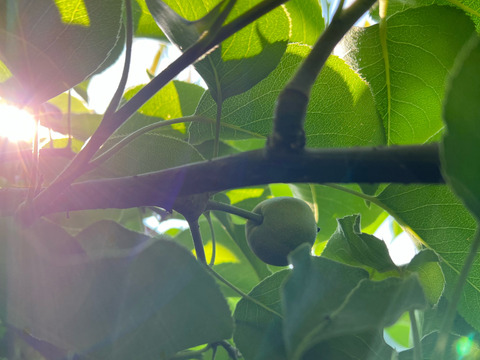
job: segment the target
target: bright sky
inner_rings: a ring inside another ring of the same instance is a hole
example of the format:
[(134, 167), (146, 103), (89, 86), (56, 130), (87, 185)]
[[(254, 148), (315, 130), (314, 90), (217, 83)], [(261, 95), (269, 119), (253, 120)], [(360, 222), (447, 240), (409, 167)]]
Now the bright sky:
[[(124, 51), (115, 64), (100, 74), (93, 77), (88, 88), (89, 100), (89, 104), (92, 109), (99, 113), (103, 113), (107, 106), (117, 87), (123, 69), (125, 52)], [(161, 44), (158, 40), (146, 39), (135, 39), (132, 48), (132, 56), (130, 70), (126, 88), (129, 88), (141, 84), (146, 84), (149, 80), (146, 70), (151, 68), (153, 59), (160, 48)], [(174, 46), (168, 46), (165, 49), (156, 72), (156, 75), (167, 66), (182, 53)], [(194, 82), (202, 86), (201, 79), (197, 73), (191, 68), (185, 70), (179, 74), (178, 79), (185, 80), (191, 77)]]

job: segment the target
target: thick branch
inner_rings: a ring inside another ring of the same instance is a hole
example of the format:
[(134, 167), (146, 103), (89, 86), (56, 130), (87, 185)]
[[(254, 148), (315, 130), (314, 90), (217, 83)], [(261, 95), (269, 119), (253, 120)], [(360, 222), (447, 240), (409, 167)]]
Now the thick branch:
[[(266, 157), (263, 149), (238, 154), (208, 161), (136, 176), (90, 181), (73, 184), (53, 202), (47, 203), (41, 208), (33, 208), (35, 217), (56, 212), (92, 209), (113, 208), (128, 208), (146, 206), (159, 206), (169, 210), (175, 207), (178, 200), (183, 197), (208, 192), (215, 192), (236, 188), (272, 183), (379, 183), (383, 182), (406, 183), (443, 183), (437, 143), (420, 146), (411, 146), (356, 148), (322, 149), (308, 150), (302, 153), (284, 154), (278, 157), (272, 156)], [(26, 193), (24, 189), (0, 189), (0, 215), (11, 215), (22, 201)], [(29, 223), (31, 219), (22, 217), (22, 222)]]

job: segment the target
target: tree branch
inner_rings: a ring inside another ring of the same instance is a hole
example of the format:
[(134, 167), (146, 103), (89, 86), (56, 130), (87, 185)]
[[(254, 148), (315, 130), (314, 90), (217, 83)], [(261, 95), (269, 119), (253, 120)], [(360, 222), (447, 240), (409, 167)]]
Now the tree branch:
[[(287, 151), (298, 151), (304, 148), (305, 144), (304, 122), (308, 105), (311, 90), (320, 72), (328, 58), (338, 43), (360, 17), (374, 4), (377, 0), (356, 0), (348, 9), (339, 8), (331, 23), (325, 30), (317, 41), (309, 54), (293, 77), (280, 94), (276, 105), (273, 131), (268, 140), (268, 151), (273, 152), (280, 150)], [(341, 0), (339, 7), (344, 4)]]
[[(229, 189), (272, 183), (391, 183), (443, 183), (440, 167), (438, 144), (431, 145), (378, 147), (321, 149), (307, 150), (301, 153), (296, 153), (266, 156), (264, 149), (245, 152), (230, 156), (141, 175), (117, 178), (89, 181), (73, 184), (60, 194), (55, 201), (45, 203), (33, 209), (35, 217), (58, 212), (93, 209), (116, 208), (127, 208), (147, 206), (158, 206), (168, 210), (174, 209), (184, 197), (209, 192), (217, 192)], [(1, 189), (0, 194), (0, 215), (12, 215), (16, 208), (25, 198), (26, 189)], [(26, 217), (24, 213), (19, 215), (21, 221), (27, 225), (35, 219)]]
[(131, 116), (147, 101), (184, 69), (195, 62), (205, 54), (223, 41), (243, 28), (288, 0), (264, 0), (229, 23), (222, 27), (215, 33), (202, 38), (190, 47), (162, 72), (146, 85), (127, 102), (109, 117), (108, 121), (102, 121), (99, 127), (83, 149), (49, 187), (40, 192), (33, 200), (31, 204), (18, 210), (25, 213), (21, 217), (35, 217), (34, 208), (47, 206), (49, 202), (56, 201), (55, 197), (71, 184), (80, 175), (84, 173), (84, 168), (104, 142)]

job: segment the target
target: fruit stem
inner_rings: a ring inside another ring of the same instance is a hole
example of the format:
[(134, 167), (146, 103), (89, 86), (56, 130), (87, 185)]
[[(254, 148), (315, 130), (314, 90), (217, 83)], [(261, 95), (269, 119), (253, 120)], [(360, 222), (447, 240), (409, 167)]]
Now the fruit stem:
[(207, 203), (206, 210), (215, 210), (222, 211), (239, 216), (252, 221), (260, 225), (263, 221), (263, 216), (259, 214), (246, 210), (239, 208), (229, 204), (218, 202), (210, 199)]
[(204, 264), (207, 264), (206, 257), (200, 232), (199, 223), (198, 224), (198, 219), (194, 220), (188, 220), (188, 222), (191, 234), (193, 239), (196, 255), (198, 260)]

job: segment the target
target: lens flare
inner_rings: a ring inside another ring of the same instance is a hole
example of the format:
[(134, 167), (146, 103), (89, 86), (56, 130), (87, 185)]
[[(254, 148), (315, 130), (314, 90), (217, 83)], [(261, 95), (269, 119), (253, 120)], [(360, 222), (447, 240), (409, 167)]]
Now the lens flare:
[(17, 142), (20, 141), (30, 141), (34, 138), (35, 132), (35, 121), (33, 115), (26, 111), (11, 105), (0, 103), (0, 138), (7, 138), (11, 141)]

